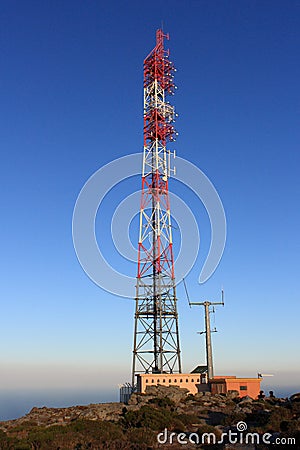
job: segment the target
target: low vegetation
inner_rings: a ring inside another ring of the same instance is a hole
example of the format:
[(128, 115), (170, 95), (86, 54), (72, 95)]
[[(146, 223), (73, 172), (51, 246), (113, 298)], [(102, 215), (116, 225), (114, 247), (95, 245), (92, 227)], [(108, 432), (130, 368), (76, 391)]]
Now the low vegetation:
[[(242, 400), (223, 395), (214, 396), (206, 394), (186, 397), (177, 402), (168, 396), (145, 396), (137, 397), (134, 405), (121, 405), (117, 418), (113, 420), (101, 419), (83, 419), (76, 416), (68, 416), (68, 420), (60, 424), (53, 423), (53, 418), (46, 423), (39, 422), (38, 409), (34, 408), (34, 412), (16, 421), (4, 422), (0, 423), (0, 450), (83, 450), (87, 449), (98, 450), (106, 449), (111, 450), (147, 450), (159, 448), (172, 449), (184, 448), (176, 442), (171, 445), (159, 445), (157, 441), (157, 434), (166, 429), (172, 434), (185, 433), (185, 437), (191, 434), (200, 438), (203, 434), (214, 433), (217, 440), (223, 431), (234, 430), (237, 423), (242, 420), (248, 424), (248, 430), (262, 434), (267, 432), (273, 435), (299, 439), (300, 427), (300, 401), (293, 401), (278, 399), (268, 399), (256, 401), (251, 399)], [(224, 445), (212, 445), (202, 446), (194, 444), (183, 446), (185, 448), (222, 449)], [(89, 413), (96, 410), (97, 404), (90, 407), (79, 407), (81, 412)], [(281, 446), (277, 448), (299, 448), (299, 440), (296, 446)], [(261, 445), (256, 447), (261, 450), (274, 447)], [(40, 413), (45, 415), (45, 409)], [(36, 420), (31, 419), (33, 415)], [(51, 411), (55, 415), (55, 410)]]

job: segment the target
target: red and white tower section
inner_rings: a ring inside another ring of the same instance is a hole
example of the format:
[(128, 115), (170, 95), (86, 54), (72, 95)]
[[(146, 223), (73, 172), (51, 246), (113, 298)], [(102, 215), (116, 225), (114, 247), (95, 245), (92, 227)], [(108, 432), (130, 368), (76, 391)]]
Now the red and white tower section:
[(169, 58), (169, 50), (164, 50), (164, 40), (170, 38), (159, 29), (156, 33), (156, 46), (144, 61), (144, 141), (142, 179), (142, 189), (140, 211), (138, 253), (138, 268), (136, 290), (136, 302), (132, 378), (132, 383), (134, 387), (136, 375), (142, 373), (181, 373), (181, 365), (176, 292), (171, 217), (169, 195), (169, 178), (172, 171), (170, 166), (171, 158), (171, 151), (167, 149), (167, 145), (175, 140), (177, 134), (174, 127), (175, 115), (175, 109), (167, 100), (168, 96), (173, 95), (175, 87), (173, 80), (174, 67)]

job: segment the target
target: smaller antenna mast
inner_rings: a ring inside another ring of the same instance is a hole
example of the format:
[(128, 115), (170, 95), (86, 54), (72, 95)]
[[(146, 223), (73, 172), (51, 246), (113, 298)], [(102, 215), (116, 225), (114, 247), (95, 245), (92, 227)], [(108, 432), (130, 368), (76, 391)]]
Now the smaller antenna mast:
[(190, 306), (196, 305), (194, 306), (204, 306), (205, 310), (205, 323), (206, 345), (206, 356), (207, 362), (208, 380), (211, 380), (214, 376), (213, 362), (212, 347), (212, 342), (211, 333), (216, 330), (211, 330), (210, 317), (210, 312), (209, 308), (213, 305), (220, 305), (224, 306), (224, 291), (222, 288), (221, 297), (222, 302), (212, 302), (208, 301), (202, 302), (192, 302), (188, 301)]

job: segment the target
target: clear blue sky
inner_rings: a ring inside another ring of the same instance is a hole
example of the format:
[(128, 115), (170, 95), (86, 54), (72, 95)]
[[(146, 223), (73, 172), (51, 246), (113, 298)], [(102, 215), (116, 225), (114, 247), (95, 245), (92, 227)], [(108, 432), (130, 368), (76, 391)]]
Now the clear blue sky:
[[(178, 89), (173, 100), (179, 114), (176, 153), (197, 165), (213, 182), (224, 204), (228, 225), (227, 245), (220, 265), (208, 282), (200, 286), (197, 279), (209, 246), (209, 223), (203, 207), (193, 196), (174, 182), (174, 192), (184, 197), (198, 219), (202, 239), (199, 257), (187, 280), (191, 298), (218, 300), (221, 286), (226, 290), (226, 307), (218, 309), (215, 320), (219, 332), (213, 335), (216, 373), (255, 376), (258, 371), (275, 374), (274, 378), (265, 380), (264, 388), (273, 387), (277, 393), (291, 393), (299, 388), (299, 200), (299, 152), (300, 74), (299, 53), (300, 5), (298, 1), (166, 1), (162, 2), (80, 1), (6, 1), (0, 5), (0, 28), (1, 58), (0, 62), (1, 236), (0, 418), (12, 417), (37, 404), (56, 404), (117, 399), (117, 384), (130, 379), (134, 302), (108, 294), (90, 281), (78, 263), (72, 244), (71, 225), (74, 204), (83, 184), (97, 169), (115, 158), (142, 150), (142, 62), (155, 43), (155, 32), (163, 20), (165, 30), (169, 32), (172, 58), (177, 68), (176, 81)], [(204, 359), (203, 338), (195, 333), (203, 328), (203, 311), (188, 309), (183, 289), (178, 288), (180, 323), (184, 370), (188, 371)], [(129, 275), (136, 276), (136, 266), (122, 262), (122, 266)], [(140, 188), (140, 179), (135, 177), (136, 189)], [(108, 258), (114, 261), (114, 254), (109, 252)], [(107, 213), (107, 228), (111, 219)]]

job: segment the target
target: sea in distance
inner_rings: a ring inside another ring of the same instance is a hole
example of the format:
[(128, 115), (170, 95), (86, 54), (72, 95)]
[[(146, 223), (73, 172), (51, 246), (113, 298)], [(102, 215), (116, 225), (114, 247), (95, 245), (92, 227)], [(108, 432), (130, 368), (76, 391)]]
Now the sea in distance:
[(100, 391), (95, 389), (91, 390), (87, 389), (83, 390), (66, 389), (40, 390), (0, 390), (0, 421), (15, 419), (27, 414), (33, 407), (66, 407), (80, 405), (87, 405), (91, 403), (119, 402), (119, 394), (118, 387), (113, 390), (106, 390)]
[[(27, 414), (33, 407), (43, 407), (43, 406), (56, 408), (80, 405), (87, 405), (91, 403), (119, 402), (119, 392), (117, 386), (115, 390), (91, 390), (87, 389), (83, 390), (66, 389), (40, 390), (0, 390), (0, 421), (15, 419)], [(299, 391), (294, 388), (273, 387), (276, 397), (286, 398)], [(265, 394), (268, 395), (267, 389), (265, 389)]]

